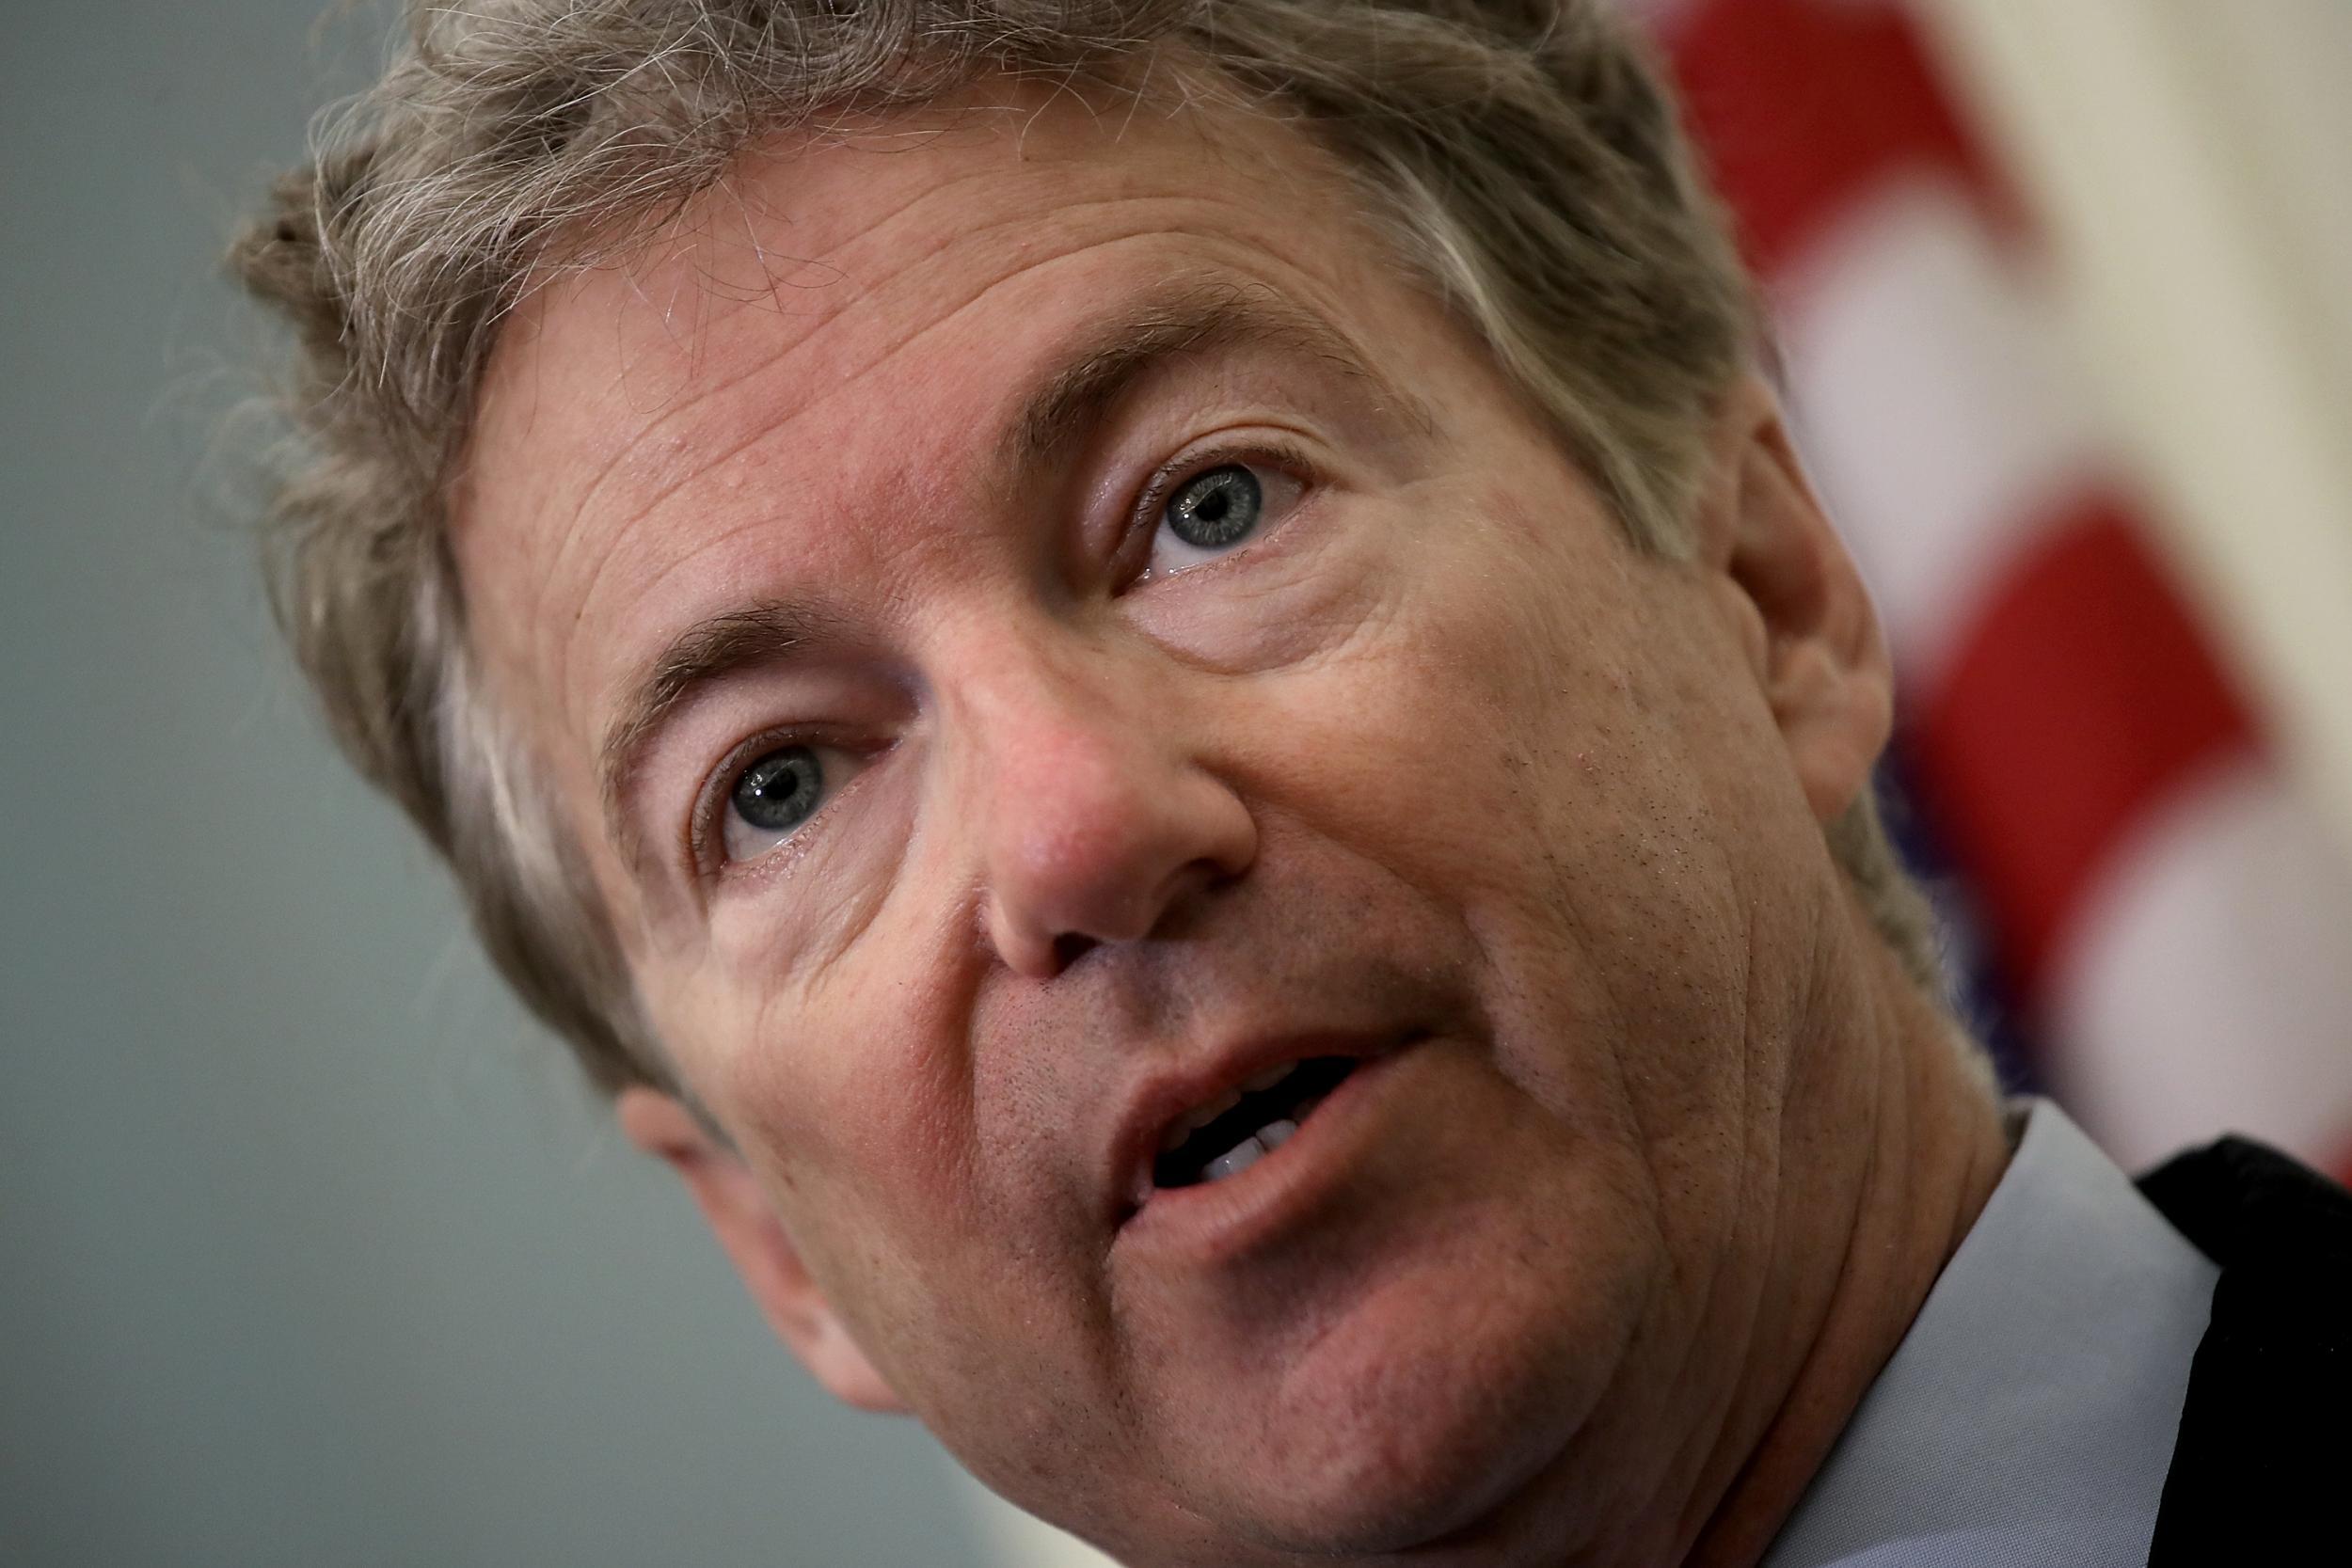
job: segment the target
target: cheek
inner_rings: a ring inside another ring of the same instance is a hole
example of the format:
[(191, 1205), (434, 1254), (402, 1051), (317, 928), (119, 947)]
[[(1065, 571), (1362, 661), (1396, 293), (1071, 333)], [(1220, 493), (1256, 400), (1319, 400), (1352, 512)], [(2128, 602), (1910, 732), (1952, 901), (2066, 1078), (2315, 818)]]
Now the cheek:
[[(964, 1191), (956, 1175), (971, 1165), (971, 1128), (956, 1069), (905, 1017), (880, 1006), (855, 966), (842, 966), (811, 984), (760, 984), (760, 969), (737, 963), (724, 951), (707, 947), (696, 960), (670, 965), (644, 986), (658, 1031), (671, 1042), (680, 1070), (793, 1205), (820, 1216), (819, 1224), (877, 1237), (937, 1226)], [(845, 1171), (862, 1173), (854, 1185), (838, 1179)]]
[[(879, 961), (836, 965), (807, 985), (760, 989), (720, 956), (674, 972), (662, 990), (669, 1037), (687, 1041), (682, 1065), (765, 1171), (788, 1227), (834, 1304), (915, 1402), (936, 1404), (946, 1396), (931, 1385), (942, 1369), (972, 1370), (1004, 1349), (977, 1330), (957, 1331), (1053, 1309), (1047, 1276), (1069, 1264), (1067, 1238), (1037, 1226), (1031, 1191), (1007, 1188), (1008, 1178), (1050, 1167), (1011, 1146), (1023, 1129), (985, 1124), (949, 983), (896, 933), (878, 929)], [(1017, 1257), (1006, 1252), (1002, 1238), (1026, 1232), (1035, 1243)]]
[[(1580, 489), (1553, 476), (1476, 489), (1460, 511), (1424, 526), (1383, 576), (1391, 585), (1352, 641), (1321, 666), (1295, 676), (1275, 723), (1308, 743), (1281, 748), (1292, 774), (1279, 785), (1358, 852), (1387, 868), (1469, 930), (1489, 971), (1488, 1005), (1513, 1072), (1552, 1102), (1590, 1100), (1603, 1078), (1617, 1082), (1620, 1102), (1704, 1095), (1671, 1085), (1726, 1082), (1722, 1056), (1740, 1048), (1752, 869), (1740, 863), (1742, 826), (1724, 797), (1739, 795), (1756, 718), (1714, 670), (1717, 631), (1675, 568), (1634, 556)], [(1569, 498), (1542, 514), (1519, 499), (1532, 490)]]
[(1256, 748), (1259, 769), (1286, 775), (1269, 793), (1308, 798), (1331, 831), (1430, 893), (1541, 896), (1544, 865), (1618, 821), (1635, 822), (1646, 774), (1662, 772), (1635, 644), (1639, 608), (1622, 553), (1594, 536), (1608, 524), (1574, 500), (1558, 516), (1534, 519), (1508, 489), (1477, 488), (1444, 511), (1409, 498), (1384, 522), (1380, 557), (1357, 573), (1344, 632), (1307, 661), (1259, 683), (1274, 711), (1258, 726), (1269, 741)]

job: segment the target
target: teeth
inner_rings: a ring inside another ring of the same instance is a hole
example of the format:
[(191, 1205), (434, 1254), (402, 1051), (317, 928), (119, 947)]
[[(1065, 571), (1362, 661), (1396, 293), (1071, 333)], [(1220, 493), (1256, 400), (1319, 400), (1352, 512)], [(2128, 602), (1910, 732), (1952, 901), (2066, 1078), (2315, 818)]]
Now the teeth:
[(1298, 1122), (1288, 1118), (1277, 1118), (1225, 1154), (1208, 1163), (1203, 1169), (1203, 1180), (1211, 1182), (1238, 1174), (1282, 1146), (1298, 1132)]
[(1255, 1135), (1245, 1139), (1232, 1150), (1207, 1163), (1203, 1170), (1203, 1181), (1212, 1182), (1241, 1173), (1265, 1155), (1267, 1151)]
[(1170, 1152), (1194, 1132), (1239, 1103), (1242, 1098), (1241, 1090), (1234, 1090), (1216, 1100), (1207, 1101), (1190, 1111), (1171, 1124), (1163, 1140), (1161, 1152)]
[[(1218, 1098), (1200, 1104), (1168, 1125), (1160, 1147), (1160, 1153), (1170, 1153), (1198, 1130), (1239, 1104), (1246, 1094), (1264, 1092), (1285, 1081), (1299, 1065), (1296, 1061), (1268, 1069)], [(1271, 1124), (1258, 1135), (1260, 1153), (1269, 1152), (1296, 1130), (1296, 1119), (1302, 1119), (1316, 1101), (1309, 1101), (1298, 1108), (1295, 1117)], [(1265, 1134), (1278, 1127), (1286, 1130), (1270, 1139)], [(1218, 1169), (1216, 1162), (1208, 1167), (1213, 1180)], [(1231, 1159), (1241, 1152), (1238, 1148), (1224, 1158)]]

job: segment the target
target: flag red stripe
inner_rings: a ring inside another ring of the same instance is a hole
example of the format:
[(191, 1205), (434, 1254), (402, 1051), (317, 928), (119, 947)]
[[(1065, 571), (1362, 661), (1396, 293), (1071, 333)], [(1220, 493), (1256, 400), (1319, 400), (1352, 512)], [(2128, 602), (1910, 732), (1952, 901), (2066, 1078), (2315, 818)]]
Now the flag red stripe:
[[(1913, 684), (1912, 787), (1981, 901), (2015, 996), (2030, 1005), (2054, 1001), (2055, 970), (2105, 879), (2133, 849), (2147, 816), (2219, 765), (2259, 744), (2254, 721), (2117, 495), (2100, 495), (2002, 531), (2004, 556), (1988, 586), (1970, 585), (1962, 641)], [(1750, 263), (1768, 284), (1790, 285), (1810, 249), (1901, 182), (1935, 182), (1966, 197), (1995, 238), (2030, 246), (2034, 225), (1945, 86), (1908, 6), (1886, 0), (1692, 0), (1668, 16), (1660, 36), (1682, 86), (1688, 120), (1738, 221)], [(2161, 1062), (2152, 1060), (2151, 1096), (2167, 1095)], [(2329, 1163), (2352, 1177), (2352, 1144)], [(1970, 441), (1964, 420), (1947, 437)]]
[(1936, 687), (1927, 692), (1915, 733), (1922, 795), (1989, 906), (2012, 980), (2028, 1003), (2038, 998), (2054, 947), (2112, 851), (2141, 813), (2201, 765), (2255, 742), (2250, 713), (2205, 647), (2125, 513), (2111, 498), (2088, 499), (2042, 531), (2007, 573)]
[(1769, 279), (1824, 228), (1891, 174), (1931, 168), (1955, 179), (1977, 195), (1989, 220), (2010, 225), (2020, 211), (1944, 91), (1906, 14), (1894, 5), (1821, 4), (1817, 0), (1704, 0), (1668, 28), (1663, 40), (1682, 89), (1691, 128), (1709, 157), (1714, 180), (1736, 210), (1749, 263)]

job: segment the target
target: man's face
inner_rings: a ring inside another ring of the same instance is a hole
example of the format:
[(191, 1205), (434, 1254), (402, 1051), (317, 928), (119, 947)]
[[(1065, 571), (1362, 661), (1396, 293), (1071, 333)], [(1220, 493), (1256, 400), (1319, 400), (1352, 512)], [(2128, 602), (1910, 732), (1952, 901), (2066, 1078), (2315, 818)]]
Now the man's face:
[[(656, 1028), (781, 1222), (753, 1284), (779, 1315), (844, 1338), (985, 1481), (1136, 1560), (1233, 1564), (1523, 1537), (1573, 1545), (1584, 1521), (1650, 1506), (1707, 1465), (1785, 1234), (1784, 1164), (1817, 1115), (1788, 1093), (1836, 877), (1722, 572), (1638, 554), (1576, 467), (1441, 309), (1402, 279), (1299, 133), (1222, 111), (1134, 112), (1008, 91), (957, 118), (748, 162), (648, 255), (556, 285), (507, 329), (485, 401), (456, 540), (474, 634), (506, 711), (524, 714), (615, 917)], [(1161, 1156), (1240, 1092), (1243, 1107)]]

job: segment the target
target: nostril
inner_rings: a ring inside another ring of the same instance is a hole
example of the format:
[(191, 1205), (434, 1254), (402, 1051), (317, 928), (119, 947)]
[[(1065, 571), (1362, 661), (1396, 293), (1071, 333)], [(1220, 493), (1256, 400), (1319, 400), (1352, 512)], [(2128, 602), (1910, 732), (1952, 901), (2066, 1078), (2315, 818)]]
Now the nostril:
[(1051, 944), (1056, 973), (1066, 971), (1097, 943), (1096, 940), (1081, 933), (1070, 932), (1057, 937)]

